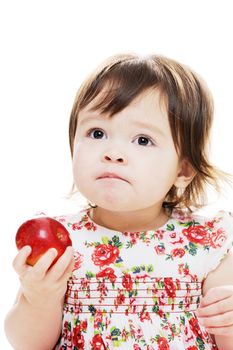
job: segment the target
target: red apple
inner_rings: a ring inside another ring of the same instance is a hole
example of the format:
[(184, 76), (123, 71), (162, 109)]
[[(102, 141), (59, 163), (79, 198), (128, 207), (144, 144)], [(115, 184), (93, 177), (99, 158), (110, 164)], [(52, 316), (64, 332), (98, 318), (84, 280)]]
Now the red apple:
[(24, 222), (18, 229), (16, 235), (16, 245), (19, 250), (24, 246), (27, 245), (31, 246), (32, 251), (27, 259), (26, 263), (33, 266), (44, 253), (50, 248), (55, 248), (58, 253), (52, 264), (53, 265), (59, 258), (63, 254), (67, 247), (72, 245), (69, 233), (65, 227), (58, 221), (52, 218), (48, 217), (38, 217)]

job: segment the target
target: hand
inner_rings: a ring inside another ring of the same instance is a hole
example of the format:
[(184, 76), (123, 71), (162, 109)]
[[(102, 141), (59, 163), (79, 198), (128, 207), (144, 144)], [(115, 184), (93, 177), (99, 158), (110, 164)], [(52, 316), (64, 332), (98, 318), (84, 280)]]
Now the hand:
[(200, 305), (196, 312), (196, 316), (198, 317), (200, 324), (204, 326), (209, 333), (216, 335), (233, 336), (233, 285), (226, 285), (209, 289), (208, 291), (201, 301)]
[(15, 270), (18, 274), (21, 282), (21, 292), (28, 303), (35, 307), (45, 307), (62, 300), (66, 291), (67, 285), (67, 281), (71, 274), (74, 264), (73, 251), (73, 247), (68, 247), (63, 254), (53, 266), (49, 268), (57, 253), (56, 249), (52, 248), (47, 251), (37, 262), (33, 267), (25, 263), (31, 252), (31, 246), (24, 246), (19, 252), (14, 260), (13, 265)]

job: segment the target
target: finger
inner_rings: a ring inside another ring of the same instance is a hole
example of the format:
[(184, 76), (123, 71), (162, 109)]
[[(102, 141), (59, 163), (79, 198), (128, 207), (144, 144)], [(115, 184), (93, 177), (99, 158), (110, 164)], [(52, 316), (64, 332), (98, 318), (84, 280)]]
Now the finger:
[(68, 281), (68, 280), (72, 275), (72, 270), (73, 272), (75, 262), (73, 258), (70, 263), (62, 276), (61, 276), (60, 280), (62, 283), (62, 280), (67, 281)]
[(33, 267), (32, 272), (34, 274), (40, 279), (40, 278), (42, 279), (45, 275), (51, 265), (53, 261), (56, 257), (58, 252), (57, 251), (55, 248), (51, 248), (41, 256), (37, 262)]
[(233, 286), (221, 286), (213, 288), (212, 288), (207, 291), (206, 295), (202, 298), (201, 303), (200, 302), (201, 307), (204, 306), (211, 304), (229, 297), (232, 296), (233, 292)]
[(18, 273), (19, 276), (25, 273), (25, 272), (28, 268), (28, 266), (26, 263), (26, 261), (28, 257), (31, 253), (32, 249), (29, 245), (25, 246), (21, 249), (20, 250), (16, 256), (13, 262), (13, 266), (14, 270)]
[(227, 298), (213, 304), (203, 307), (199, 307), (195, 312), (198, 317), (207, 317), (216, 315), (224, 313), (230, 311), (229, 306), (231, 306), (233, 298), (231, 295), (231, 298)]
[(232, 336), (233, 330), (233, 326), (230, 326), (226, 327), (212, 327), (206, 328), (206, 331), (211, 334), (215, 335), (226, 336)]
[(65, 251), (62, 255), (52, 267), (48, 273), (48, 278), (53, 279), (51, 280), (56, 281), (59, 279), (66, 273), (71, 272), (70, 269), (72, 265), (74, 258), (73, 259), (74, 252), (73, 248), (70, 246), (71, 247), (67, 247)]
[(224, 327), (233, 326), (233, 311), (229, 311), (231, 312), (226, 312), (226, 313), (215, 316), (210, 317), (198, 318), (199, 321), (201, 325), (205, 326), (206, 328), (219, 327)]

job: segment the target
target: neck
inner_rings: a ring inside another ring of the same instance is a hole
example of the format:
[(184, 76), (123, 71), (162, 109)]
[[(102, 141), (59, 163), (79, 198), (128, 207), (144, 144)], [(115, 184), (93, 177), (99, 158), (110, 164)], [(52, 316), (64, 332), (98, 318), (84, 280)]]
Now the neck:
[(124, 212), (115, 212), (111, 211), (98, 207), (90, 209), (90, 216), (93, 221), (97, 224), (104, 227), (114, 230), (123, 232), (128, 231), (134, 232), (146, 230), (153, 230), (157, 229), (165, 224), (168, 220), (168, 216), (163, 208), (160, 207), (158, 211), (154, 208), (156, 207), (152, 207), (140, 210)]

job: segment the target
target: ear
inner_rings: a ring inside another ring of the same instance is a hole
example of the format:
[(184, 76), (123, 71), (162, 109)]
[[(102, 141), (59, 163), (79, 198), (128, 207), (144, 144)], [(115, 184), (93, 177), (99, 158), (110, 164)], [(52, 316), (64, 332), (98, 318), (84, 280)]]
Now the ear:
[(174, 186), (178, 188), (182, 188), (184, 189), (190, 184), (194, 177), (195, 177), (196, 173), (190, 163), (185, 159), (183, 159), (182, 161), (181, 159), (180, 167)]

